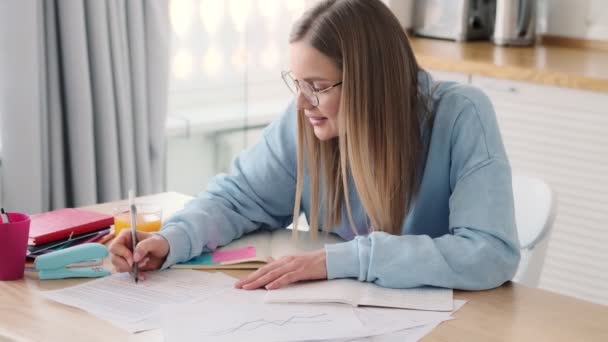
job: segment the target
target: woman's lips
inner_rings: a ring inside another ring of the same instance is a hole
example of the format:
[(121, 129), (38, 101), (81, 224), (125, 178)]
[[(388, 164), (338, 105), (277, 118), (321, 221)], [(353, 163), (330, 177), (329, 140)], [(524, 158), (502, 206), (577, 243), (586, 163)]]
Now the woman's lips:
[(308, 118), (310, 122), (313, 126), (320, 126), (326, 123), (327, 119), (326, 117), (308, 117)]

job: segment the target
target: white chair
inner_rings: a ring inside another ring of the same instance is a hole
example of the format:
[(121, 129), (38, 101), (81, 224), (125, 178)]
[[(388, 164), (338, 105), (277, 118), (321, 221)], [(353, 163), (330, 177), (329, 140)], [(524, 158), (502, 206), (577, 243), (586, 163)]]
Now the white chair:
[(522, 256), (519, 267), (513, 281), (532, 287), (538, 287), (540, 277), (544, 261), (550, 234), (556, 215), (557, 204), (556, 195), (548, 184), (541, 179), (515, 173), (512, 180), (515, 209), (515, 216)]

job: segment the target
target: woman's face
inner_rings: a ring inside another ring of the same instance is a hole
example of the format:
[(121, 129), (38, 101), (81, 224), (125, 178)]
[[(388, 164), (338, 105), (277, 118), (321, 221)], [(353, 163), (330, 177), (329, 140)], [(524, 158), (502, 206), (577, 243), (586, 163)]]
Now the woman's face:
[[(341, 81), (342, 81), (342, 73), (330, 59), (312, 46), (305, 42), (295, 42), (290, 45), (290, 70), (293, 77), (298, 83), (306, 82), (310, 84), (315, 91), (323, 90)], [(315, 106), (303, 96), (301, 91), (297, 93), (296, 98), (297, 107), (303, 109), (308, 121), (313, 127), (315, 135), (319, 140), (327, 140), (338, 136), (338, 122), (337, 117), (338, 113), (342, 87), (336, 86), (322, 93), (317, 94), (319, 104)]]

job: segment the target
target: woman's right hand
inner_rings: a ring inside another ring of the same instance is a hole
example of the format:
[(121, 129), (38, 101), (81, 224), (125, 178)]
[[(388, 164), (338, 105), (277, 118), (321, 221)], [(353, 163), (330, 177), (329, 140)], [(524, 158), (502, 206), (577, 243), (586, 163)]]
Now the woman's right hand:
[(132, 251), (132, 242), (130, 229), (123, 229), (110, 245), (109, 250), (111, 254), (111, 261), (117, 272), (132, 272), (133, 262), (137, 262), (139, 270), (139, 280), (145, 280), (145, 272), (159, 269), (164, 262), (169, 252), (169, 242), (161, 235), (137, 231), (137, 235), (138, 243), (133, 254)]

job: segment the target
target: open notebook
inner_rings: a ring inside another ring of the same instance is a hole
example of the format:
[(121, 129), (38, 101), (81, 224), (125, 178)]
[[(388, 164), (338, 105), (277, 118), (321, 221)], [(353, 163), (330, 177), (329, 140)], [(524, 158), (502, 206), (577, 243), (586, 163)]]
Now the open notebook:
[(320, 249), (326, 244), (336, 243), (345, 241), (338, 236), (331, 233), (319, 232), (317, 239), (313, 240), (308, 232), (300, 231), (296, 242), (292, 238), (292, 230), (288, 229), (277, 229), (272, 231), (259, 231), (245, 235), (225, 246), (218, 248), (215, 252), (204, 253), (188, 261), (171, 266), (171, 268), (194, 269), (256, 269), (264, 265), (269, 257), (278, 258), (282, 256)]
[(290, 285), (286, 287), (268, 291), (265, 296), (265, 303), (342, 303), (357, 306), (372, 306), (392, 308), (439, 311), (452, 311), (454, 307), (452, 289), (429, 287), (424, 287), (405, 289), (396, 289), (382, 287), (373, 283), (363, 282), (352, 279), (335, 279), (326, 281), (303, 282)]

